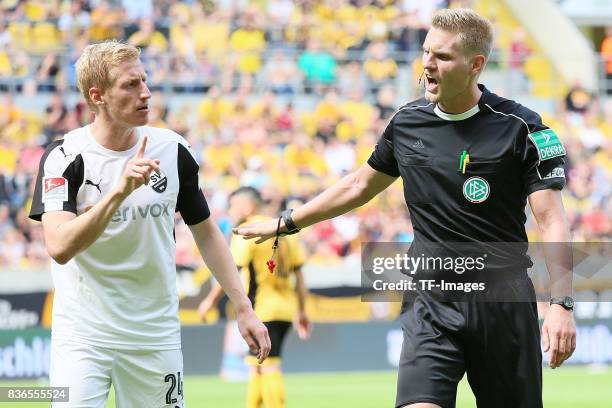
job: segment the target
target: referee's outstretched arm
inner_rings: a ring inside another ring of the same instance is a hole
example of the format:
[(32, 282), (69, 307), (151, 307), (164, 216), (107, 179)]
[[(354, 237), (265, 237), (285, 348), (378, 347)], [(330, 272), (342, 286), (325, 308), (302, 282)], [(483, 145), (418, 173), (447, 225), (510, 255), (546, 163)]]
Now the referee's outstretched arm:
[[(572, 271), (571, 256), (566, 253), (570, 249), (563, 243), (569, 243), (571, 239), (568, 221), (565, 214), (560, 190), (546, 189), (534, 192), (528, 196), (531, 209), (536, 219), (540, 233), (543, 242), (549, 243), (544, 252), (550, 277), (551, 297), (564, 297), (572, 295)], [(549, 366), (554, 369), (558, 367), (571, 356), (576, 347), (576, 330), (572, 311), (567, 310), (560, 305), (552, 304), (547, 313), (542, 328), (542, 340), (544, 351), (549, 353)]]
[[(301, 229), (321, 221), (335, 217), (345, 213), (366, 203), (393, 183), (396, 178), (374, 169), (367, 162), (355, 171), (347, 175), (314, 198), (293, 211), (292, 218), (297, 227)], [(278, 219), (273, 219), (268, 221), (260, 222), (234, 228), (233, 232), (248, 239), (258, 239), (255, 243), (260, 243), (275, 236)], [(281, 220), (281, 232), (286, 231), (285, 223)]]

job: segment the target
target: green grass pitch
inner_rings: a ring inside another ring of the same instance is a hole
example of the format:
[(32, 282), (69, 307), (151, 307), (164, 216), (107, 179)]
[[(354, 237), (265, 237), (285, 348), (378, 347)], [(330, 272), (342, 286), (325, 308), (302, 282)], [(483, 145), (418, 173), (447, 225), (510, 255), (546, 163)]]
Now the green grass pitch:
[[(357, 373), (291, 374), (285, 376), (287, 392), (287, 408), (335, 408), (339, 406), (362, 408), (393, 408), (395, 389), (396, 372), (359, 372)], [(564, 367), (556, 370), (544, 369), (544, 407), (557, 408), (608, 408), (612, 397), (612, 368), (606, 368), (595, 370), (585, 367)], [(188, 408), (210, 407), (219, 408), (240, 408), (244, 406), (245, 383), (229, 383), (215, 377), (204, 377), (188, 376), (183, 383)], [(458, 394), (457, 408), (475, 408), (474, 399), (465, 378), (461, 383)], [(0, 407), (32, 408), (49, 407), (49, 403), (0, 403)], [(9, 383), (0, 381), (0, 386), (15, 385), (35, 385), (30, 382)], [(107, 407), (114, 407), (112, 394)]]

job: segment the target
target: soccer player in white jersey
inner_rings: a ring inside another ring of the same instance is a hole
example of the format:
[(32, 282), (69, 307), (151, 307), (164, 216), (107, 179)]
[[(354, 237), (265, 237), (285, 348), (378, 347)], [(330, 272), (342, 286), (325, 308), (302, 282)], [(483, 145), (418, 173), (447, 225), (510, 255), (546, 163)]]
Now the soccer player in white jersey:
[(59, 406), (96, 408), (105, 406), (111, 383), (115, 387), (117, 407), (185, 407), (182, 385), (183, 369), (175, 269), (174, 212), (179, 211), (192, 232), (199, 250), (236, 308), (240, 332), (261, 363), (267, 356), (271, 346), (266, 328), (257, 318), (245, 293), (225, 240), (212, 219), (198, 180), (198, 164), (188, 143), (174, 131), (146, 126), (151, 96), (138, 49), (115, 41), (87, 46), (77, 63), (77, 83), (95, 119), (90, 125), (74, 130), (49, 146), (41, 160), (30, 217), (42, 221), (47, 249), (53, 259), (52, 270), (55, 287), (53, 311), (50, 380), (51, 386), (69, 386), (70, 402)]

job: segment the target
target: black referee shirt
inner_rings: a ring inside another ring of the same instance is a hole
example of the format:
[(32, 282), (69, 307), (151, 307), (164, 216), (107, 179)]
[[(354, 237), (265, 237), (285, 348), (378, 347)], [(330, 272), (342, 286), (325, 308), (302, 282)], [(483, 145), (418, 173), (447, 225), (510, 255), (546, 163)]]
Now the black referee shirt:
[[(528, 195), (542, 189), (561, 189), (565, 186), (564, 159), (565, 151), (554, 132), (543, 124), (538, 114), (515, 102), (495, 95), (479, 84), (482, 95), (476, 107), (462, 115), (448, 115), (423, 98), (401, 107), (390, 122), (368, 161), (371, 168), (394, 177), (402, 176), (405, 197), (410, 213), (416, 241), (427, 242), (527, 242), (525, 206)], [(465, 151), (470, 159), (463, 174), (460, 161)]]

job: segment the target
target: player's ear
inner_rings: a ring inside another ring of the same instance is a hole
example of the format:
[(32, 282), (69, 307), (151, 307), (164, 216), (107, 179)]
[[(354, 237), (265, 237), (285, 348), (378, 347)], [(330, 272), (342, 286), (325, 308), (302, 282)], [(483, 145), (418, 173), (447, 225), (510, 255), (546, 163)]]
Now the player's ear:
[(91, 87), (88, 92), (90, 98), (92, 102), (96, 105), (103, 105), (104, 103), (102, 90), (99, 88), (95, 87)]

